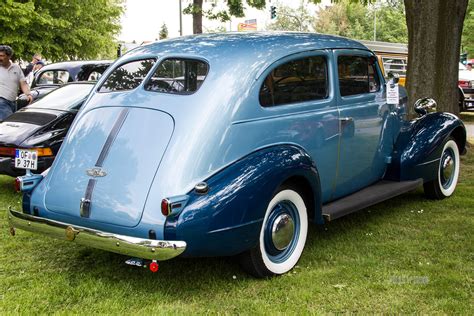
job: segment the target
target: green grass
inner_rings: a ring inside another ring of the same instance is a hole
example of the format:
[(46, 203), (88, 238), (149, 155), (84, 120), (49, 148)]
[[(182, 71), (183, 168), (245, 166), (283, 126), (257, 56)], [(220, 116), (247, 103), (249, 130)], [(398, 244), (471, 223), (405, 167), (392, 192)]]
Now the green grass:
[(263, 280), (254, 279), (241, 271), (234, 258), (178, 259), (162, 262), (158, 273), (153, 274), (143, 269), (126, 266), (122, 256), (20, 231), (13, 237), (9, 236), (5, 215), (7, 205), (19, 205), (20, 196), (12, 191), (12, 178), (0, 176), (0, 314), (26, 313), (81, 313), (143, 314), (170, 313), (240, 313), (244, 314), (303, 313), (412, 313), (473, 314), (474, 250), (474, 191), (474, 153), (463, 157), (462, 175), (455, 195), (442, 201), (429, 201), (424, 198), (421, 189), (361, 211), (323, 226), (311, 229), (306, 248), (300, 261), (294, 271), (284, 276)]

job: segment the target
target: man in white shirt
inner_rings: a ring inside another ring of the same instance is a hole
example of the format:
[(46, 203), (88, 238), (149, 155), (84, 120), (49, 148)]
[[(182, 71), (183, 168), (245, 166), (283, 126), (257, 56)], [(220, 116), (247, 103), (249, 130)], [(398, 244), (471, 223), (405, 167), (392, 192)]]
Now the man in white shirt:
[(19, 66), (11, 61), (13, 51), (11, 47), (6, 45), (0, 45), (0, 120), (2, 120), (13, 113), (16, 109), (15, 100), (18, 94), (18, 89), (21, 88), (22, 92), (27, 95), (29, 103), (31, 103), (33, 99), (31, 95), (29, 87), (25, 80), (24, 74)]

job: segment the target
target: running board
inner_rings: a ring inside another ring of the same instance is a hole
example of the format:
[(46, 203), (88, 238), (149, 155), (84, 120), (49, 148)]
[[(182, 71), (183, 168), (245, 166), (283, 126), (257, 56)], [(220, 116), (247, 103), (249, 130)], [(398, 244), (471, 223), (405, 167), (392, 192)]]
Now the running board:
[(351, 195), (329, 203), (323, 206), (322, 213), (326, 221), (331, 221), (346, 215), (394, 197), (413, 190), (423, 184), (423, 179), (417, 179), (417, 180), (397, 182), (398, 181), (392, 181), (382, 180)]

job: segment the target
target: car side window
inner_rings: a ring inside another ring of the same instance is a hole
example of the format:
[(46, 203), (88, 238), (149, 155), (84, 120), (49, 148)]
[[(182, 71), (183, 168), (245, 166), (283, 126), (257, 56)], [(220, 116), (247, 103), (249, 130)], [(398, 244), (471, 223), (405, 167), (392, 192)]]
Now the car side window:
[(145, 59), (143, 60), (131, 61), (120, 66), (113, 70), (108, 76), (105, 81), (101, 86), (98, 91), (101, 92), (108, 92), (130, 90), (134, 89), (139, 86), (155, 63), (155, 59)]
[(162, 61), (153, 75), (145, 85), (145, 90), (157, 92), (176, 94), (189, 94), (193, 93), (199, 89), (206, 77), (208, 72), (208, 64), (199, 60), (173, 58)]
[(338, 71), (340, 94), (342, 96), (346, 96), (369, 93), (376, 92), (380, 90), (380, 82), (378, 77), (375, 59), (368, 56), (338, 56)]
[(260, 104), (265, 107), (315, 100), (324, 99), (328, 97), (327, 61), (324, 56), (312, 56), (291, 61), (275, 68), (265, 79), (260, 89), (259, 94)]
[(68, 71), (62, 70), (49, 70), (51, 71), (46, 71), (40, 74), (36, 81), (36, 84), (39, 85), (60, 84), (64, 84), (68, 82), (72, 81), (72, 79)]

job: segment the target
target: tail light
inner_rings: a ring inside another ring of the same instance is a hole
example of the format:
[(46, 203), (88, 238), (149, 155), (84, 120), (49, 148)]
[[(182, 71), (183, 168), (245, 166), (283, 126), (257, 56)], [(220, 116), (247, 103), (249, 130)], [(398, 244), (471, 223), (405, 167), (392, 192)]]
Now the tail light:
[[(47, 156), (53, 156), (53, 152), (51, 148), (47, 147), (43, 148), (28, 148), (26, 149), (32, 150), (36, 150), (38, 154), (38, 157)], [(16, 148), (12, 147), (0, 147), (0, 156), (2, 156), (15, 157), (16, 153)]]
[(460, 80), (459, 79), (458, 84), (461, 88), (471, 88), (472, 86), (471, 87), (471, 82), (468, 80)]
[(189, 196), (185, 195), (180, 195), (182, 196), (176, 196), (164, 198), (161, 203), (161, 211), (164, 216), (176, 215), (180, 213), (184, 208), (186, 206), (188, 199), (189, 201)]
[(16, 192), (20, 192), (21, 190), (21, 181), (20, 177), (16, 177), (18, 178), (15, 178), (14, 183), (14, 187)]
[(163, 199), (161, 203), (161, 211), (164, 216), (167, 216), (171, 214), (171, 205), (168, 199)]
[(15, 148), (7, 147), (0, 147), (0, 156), (7, 156), (14, 157), (15, 155)]

